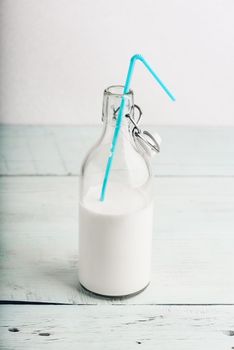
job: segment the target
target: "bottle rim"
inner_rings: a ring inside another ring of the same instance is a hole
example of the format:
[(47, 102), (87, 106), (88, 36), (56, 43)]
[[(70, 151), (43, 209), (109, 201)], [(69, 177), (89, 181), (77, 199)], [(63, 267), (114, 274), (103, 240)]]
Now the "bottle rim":
[(108, 95), (122, 97), (123, 95), (128, 96), (133, 95), (133, 91), (130, 89), (128, 93), (123, 94), (124, 86), (122, 85), (112, 85), (110, 86), (104, 90), (104, 93)]

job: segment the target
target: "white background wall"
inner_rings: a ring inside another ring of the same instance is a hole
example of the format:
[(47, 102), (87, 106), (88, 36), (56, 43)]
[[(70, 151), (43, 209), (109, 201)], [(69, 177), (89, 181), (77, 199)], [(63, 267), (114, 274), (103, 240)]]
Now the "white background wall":
[(0, 0), (1, 19), (0, 23), (1, 39), (1, 86), (0, 97), (1, 123), (60, 124), (95, 124), (100, 122), (103, 89), (110, 85), (124, 82), (130, 56), (135, 53), (142, 53), (148, 60), (178, 99), (173, 104), (156, 84), (141, 63), (137, 64), (132, 86), (135, 93), (135, 102), (141, 106), (145, 115), (144, 123), (167, 124), (234, 125), (234, 0), (117, 0)]

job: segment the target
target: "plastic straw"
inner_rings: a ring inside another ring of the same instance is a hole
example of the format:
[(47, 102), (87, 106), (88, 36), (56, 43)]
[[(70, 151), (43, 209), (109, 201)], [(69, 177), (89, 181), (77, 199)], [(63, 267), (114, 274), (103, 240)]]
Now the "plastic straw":
[(175, 101), (175, 98), (165, 85), (143, 57), (142, 55), (136, 54), (131, 58), (124, 88), (119, 111), (116, 123), (116, 125), (112, 141), (111, 149), (110, 150), (110, 154), (108, 158), (106, 169), (101, 192), (100, 201), (104, 201), (106, 192), (107, 185), (109, 178), (112, 165), (113, 159), (115, 152), (121, 125), (122, 123), (123, 113), (125, 106), (125, 96), (129, 91), (131, 81), (136, 60), (141, 61), (166, 93), (172, 101)]

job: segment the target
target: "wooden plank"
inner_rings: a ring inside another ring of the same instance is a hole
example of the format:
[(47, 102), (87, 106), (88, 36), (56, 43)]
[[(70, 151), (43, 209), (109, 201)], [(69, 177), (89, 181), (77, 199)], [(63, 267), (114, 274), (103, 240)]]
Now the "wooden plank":
[[(0, 126), (0, 175), (79, 175), (82, 160), (90, 147), (98, 138), (101, 132), (101, 126), (92, 126), (9, 126)], [(162, 127), (148, 126), (149, 130), (157, 129), (163, 140), (160, 155), (156, 156), (153, 161), (153, 170), (156, 175), (165, 176), (170, 176), (174, 175), (179, 176), (234, 176), (234, 127)]]
[(1, 237), (1, 255), (0, 296), (1, 300), (20, 301), (52, 302), (73, 304), (126, 303), (132, 304), (189, 303), (234, 303), (234, 276), (233, 272), (234, 258), (234, 178), (155, 178), (155, 229), (153, 243), (152, 279), (150, 286), (142, 293), (127, 300), (98, 298), (82, 290), (78, 285), (78, 259), (77, 255), (78, 235), (78, 177), (18, 177), (6, 178), (2, 177), (0, 181)]
[[(135, 348), (168, 350), (175, 349), (181, 350), (214, 349), (234, 349), (234, 326), (233, 322), (234, 306), (158, 306), (146, 305), (140, 306), (128, 305), (120, 306), (116, 305), (90, 306), (68, 306), (36, 305), (2, 305), (1, 309), (0, 330), (0, 349), (6, 350), (15, 349), (56, 349), (60, 350), (65, 349), (73, 350), (80, 349), (84, 350), (105, 349), (137, 349)], [(8, 330), (19, 330), (13, 332)]]

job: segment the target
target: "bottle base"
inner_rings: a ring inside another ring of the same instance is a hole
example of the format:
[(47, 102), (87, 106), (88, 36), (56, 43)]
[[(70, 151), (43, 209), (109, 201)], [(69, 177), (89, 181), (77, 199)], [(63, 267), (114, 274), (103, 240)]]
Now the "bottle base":
[(87, 288), (81, 283), (80, 284), (81, 287), (86, 291), (94, 295), (95, 296), (99, 297), (112, 298), (112, 299), (115, 298), (127, 298), (132, 297), (136, 295), (141, 293), (142, 292), (149, 286), (150, 282), (150, 280), (145, 287), (144, 287), (138, 291), (132, 293), (121, 295), (109, 295), (97, 293), (92, 291)]

